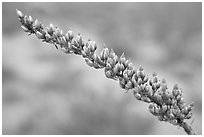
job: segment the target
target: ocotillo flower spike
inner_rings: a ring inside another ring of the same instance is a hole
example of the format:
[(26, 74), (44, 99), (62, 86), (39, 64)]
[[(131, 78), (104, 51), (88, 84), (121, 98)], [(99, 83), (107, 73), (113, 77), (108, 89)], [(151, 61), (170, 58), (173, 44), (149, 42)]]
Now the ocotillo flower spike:
[(132, 91), (136, 99), (143, 102), (149, 103), (149, 111), (161, 121), (165, 121), (177, 126), (181, 126), (187, 134), (195, 134), (191, 126), (184, 121), (192, 117), (192, 110), (194, 106), (194, 103), (190, 103), (187, 107), (185, 104), (181, 88), (180, 89), (176, 83), (171, 91), (167, 86), (167, 82), (164, 78), (161, 82), (155, 72), (154, 72), (151, 79), (145, 72), (143, 67), (141, 66), (136, 70), (133, 65), (133, 63), (125, 58), (124, 53), (119, 57), (115, 54), (113, 49), (110, 50), (106, 47), (104, 47), (100, 54), (101, 55), (96, 54), (97, 44), (90, 39), (87, 41), (83, 41), (82, 36), (79, 34), (75, 37), (73, 32), (70, 28), (65, 35), (63, 31), (56, 27), (51, 23), (47, 29), (44, 29), (43, 26), (37, 19), (35, 20), (30, 16), (24, 15), (21, 11), (17, 10), (17, 15), (21, 24), (22, 29), (29, 34), (35, 34), (37, 38), (47, 43), (52, 44), (58, 49), (59, 48), (67, 54), (73, 54), (80, 55), (84, 58), (87, 65), (96, 69), (104, 69), (105, 76), (110, 79), (118, 80), (121, 88), (127, 91)]

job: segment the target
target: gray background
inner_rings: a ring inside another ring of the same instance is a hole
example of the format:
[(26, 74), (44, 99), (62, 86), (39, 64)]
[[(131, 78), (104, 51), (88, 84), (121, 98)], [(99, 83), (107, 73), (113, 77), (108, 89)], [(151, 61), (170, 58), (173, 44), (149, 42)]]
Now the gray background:
[(42, 43), (34, 36), (29, 37), (21, 29), (20, 24), (16, 15), (16, 8), (40, 21), (47, 27), (51, 22), (66, 31), (71, 27), (75, 34), (81, 33), (85, 41), (89, 38), (96, 41), (100, 51), (105, 44), (109, 48), (113, 48), (117, 55), (121, 55), (123, 51), (128, 59), (129, 57), (137, 69), (141, 64), (149, 76), (156, 71), (160, 79), (165, 78), (167, 81), (169, 89), (176, 83), (183, 89), (184, 97), (186, 103), (195, 102), (195, 108), (193, 111), (195, 120), (192, 126), (198, 134), (202, 134), (202, 88), (201, 84), (202, 78), (201, 74), (202, 64), (202, 4), (200, 3), (3, 3), (2, 6), (2, 53), (3, 57), (2, 62), (2, 97), (3, 105), (2, 109), (3, 134), (186, 134), (182, 129), (165, 122), (159, 122), (148, 110), (148, 105), (135, 99), (131, 92), (125, 94), (123, 90), (119, 87), (118, 83), (105, 77), (103, 70), (96, 70), (87, 66), (81, 56), (67, 55), (60, 51), (57, 51), (53, 45)]

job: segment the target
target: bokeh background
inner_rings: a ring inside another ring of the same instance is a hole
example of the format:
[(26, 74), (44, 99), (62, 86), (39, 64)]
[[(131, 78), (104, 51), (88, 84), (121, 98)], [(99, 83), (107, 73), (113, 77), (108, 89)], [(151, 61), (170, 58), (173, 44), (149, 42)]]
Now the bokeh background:
[(104, 45), (109, 48), (113, 48), (116, 53), (120, 55), (124, 52), (126, 57), (131, 59), (137, 69), (141, 64), (149, 76), (156, 71), (160, 79), (166, 78), (170, 90), (176, 82), (183, 89), (184, 97), (186, 103), (195, 102), (194, 117), (194, 121), (192, 125), (197, 134), (202, 134), (202, 35), (202, 3), (3, 3), (2, 6), (2, 74), (2, 134), (114, 134), (186, 134), (182, 128), (177, 127), (165, 122), (159, 122), (156, 117), (149, 113), (147, 104), (137, 101), (131, 92), (125, 94), (123, 90), (119, 87), (118, 82), (106, 78), (104, 74), (103, 70), (96, 70), (87, 66), (82, 57), (73, 55), (66, 55), (61, 50), (57, 51), (53, 45), (42, 43), (34, 36), (28, 37), (21, 28), (16, 13), (16, 8), (42, 22), (46, 27), (51, 23), (66, 31), (71, 27), (75, 34), (81, 33), (85, 41), (89, 38), (96, 41), (100, 51)]

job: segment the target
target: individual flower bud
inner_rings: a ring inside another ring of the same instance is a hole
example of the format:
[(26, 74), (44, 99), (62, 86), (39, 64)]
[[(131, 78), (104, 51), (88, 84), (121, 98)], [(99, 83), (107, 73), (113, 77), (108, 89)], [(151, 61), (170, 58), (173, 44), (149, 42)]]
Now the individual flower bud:
[(120, 78), (119, 81), (119, 83), (120, 87), (124, 89), (126, 84), (126, 81), (124, 79)]
[(53, 32), (50, 27), (47, 27), (47, 30), (48, 34), (52, 36)]
[(155, 110), (154, 112), (155, 108), (154, 110), (154, 105), (151, 103), (149, 106), (149, 111), (154, 115), (156, 115)]
[(175, 97), (177, 97), (179, 94), (179, 90), (177, 89), (173, 89), (172, 92)]
[(63, 45), (68, 44), (64, 35), (62, 38), (61, 36), (61, 41)]
[(132, 89), (133, 87), (133, 83), (130, 81), (128, 81), (126, 85), (127, 90), (128, 89)]
[(82, 42), (82, 37), (79, 33), (76, 38), (77, 41), (80, 46), (82, 46), (83, 40)]
[(177, 115), (177, 111), (178, 113), (177, 109), (173, 109), (172, 112), (174, 115)]
[(157, 94), (158, 95), (155, 94), (156, 99), (158, 103), (162, 103), (163, 101), (161, 95)]
[(151, 80), (149, 80), (149, 85), (152, 86), (153, 85), (153, 81)]
[(105, 65), (101, 60), (99, 56), (100, 55), (98, 55), (94, 53), (93, 56), (94, 62), (99, 65), (104, 67)]
[(167, 92), (163, 92), (162, 96), (164, 100), (168, 100), (170, 98), (170, 94)]
[(156, 87), (156, 83), (153, 83), (152, 86), (151, 86), (154, 93), (157, 91), (158, 91)]
[(182, 109), (182, 113), (185, 115), (189, 114), (188, 113), (188, 109), (189, 108), (185, 107)]
[(44, 30), (42, 30), (40, 31), (43, 36), (47, 35), (46, 34), (46, 31)]
[(120, 57), (120, 62), (124, 65), (126, 61), (124, 54), (124, 52)]
[(61, 41), (64, 47), (67, 48), (68, 46), (68, 41), (67, 43), (66, 39), (64, 35), (62, 38), (61, 36)]
[(169, 105), (173, 104), (172, 103), (172, 101), (173, 100), (170, 99), (166, 100), (166, 104)]
[(157, 73), (155, 72), (153, 72), (152, 76), (155, 77), (157, 76)]
[(88, 47), (84, 46), (83, 49), (86, 55), (89, 55), (90, 53), (90, 49)]
[(176, 119), (173, 119), (169, 122), (172, 123), (174, 125), (178, 125), (178, 123)]
[(159, 121), (163, 121), (163, 116), (161, 115), (159, 115), (158, 118)]
[(191, 111), (192, 110), (194, 105), (193, 104), (192, 102), (191, 104), (189, 104), (187, 108), (188, 108), (188, 111)]
[(164, 91), (165, 92), (167, 88), (166, 80), (164, 79), (162, 79), (162, 81), (161, 85), (162, 91)]
[(110, 69), (112, 69), (112, 66), (109, 64), (105, 64), (105, 68)]
[(114, 62), (112, 58), (108, 58), (107, 60), (107, 64), (109, 64), (112, 68), (114, 66)]
[(115, 75), (119, 73), (120, 68), (120, 64), (118, 63), (114, 66), (113, 71)]
[(139, 87), (142, 92), (144, 92), (145, 86), (146, 85), (140, 85)]
[(32, 22), (34, 22), (32, 17), (30, 15), (28, 18), (29, 23), (32, 24), (34, 23)]
[(25, 24), (28, 25), (31, 23), (29, 21), (27, 15), (25, 15), (23, 19)]
[(192, 113), (188, 113), (186, 117), (184, 118), (189, 119), (192, 117)]
[(50, 31), (54, 32), (55, 30), (54, 26), (51, 22), (50, 24)]
[(134, 73), (134, 71), (129, 69), (128, 68), (127, 73), (128, 77), (132, 78), (132, 77)]
[(64, 47), (63, 47), (60, 49), (66, 53), (67, 51), (68, 50)]
[(132, 62), (130, 62), (127, 67), (131, 70), (134, 68)]
[(40, 29), (42, 25), (37, 19), (36, 19), (34, 23), (34, 26), (36, 30), (40, 30)]
[(54, 39), (58, 37), (56, 33), (57, 32), (53, 32), (53, 37)]
[(29, 32), (29, 30), (26, 26), (22, 25), (21, 27), (25, 32)]
[(85, 61), (87, 64), (88, 65), (91, 67), (95, 66), (94, 65), (94, 63), (90, 60), (87, 58), (85, 58)]
[(137, 100), (141, 100), (141, 95), (138, 93), (134, 93), (134, 95)]
[(149, 92), (150, 90), (149, 86), (146, 84), (144, 88), (145, 92)]
[[(81, 54), (85, 59), (87, 56), (86, 54), (82, 49)], [(68, 45), (69, 45), (69, 44), (68, 43)]]
[(182, 90), (180, 89), (177, 91), (179, 92), (178, 95), (182, 96)]
[(146, 75), (143, 80), (145, 84), (148, 80), (148, 77)]
[(141, 85), (143, 82), (141, 78), (139, 77), (137, 81), (138, 85)]
[(63, 35), (63, 30), (60, 30), (60, 36), (61, 38), (64, 34)]
[(92, 52), (96, 52), (94, 51), (98, 48), (97, 47), (95, 40), (94, 42), (91, 42), (90, 47), (90, 51)]
[(151, 101), (148, 97), (144, 96), (143, 97), (142, 95), (141, 100), (145, 102), (150, 103)]
[(152, 80), (153, 83), (157, 83), (158, 81), (158, 77), (156, 76), (155, 75), (152, 79)]
[(129, 78), (127, 72), (127, 68), (124, 72), (123, 70), (123, 77), (125, 80), (129, 80)]
[(106, 72), (105, 70), (105, 74), (107, 78), (113, 78), (113, 72), (111, 70), (107, 70)]
[(178, 84), (175, 84), (173, 87), (174, 90), (178, 90), (179, 89)]
[(137, 87), (138, 85), (137, 81), (135, 79), (135, 75), (133, 75), (132, 80), (134, 87)]
[(55, 38), (57, 39), (56, 43), (61, 45), (62, 43), (61, 44), (61, 39), (59, 38)]
[(179, 107), (177, 105), (177, 100), (176, 99), (172, 99), (171, 101), (172, 105)]
[(125, 69), (124, 65), (121, 63), (120, 64), (120, 71), (124, 71)]
[(169, 117), (171, 119), (173, 119), (175, 117), (172, 112), (170, 112)]
[(102, 68), (106, 66), (105, 62), (101, 60), (100, 56), (98, 54), (97, 56), (97, 62)]
[(109, 56), (110, 58), (114, 58), (115, 55), (116, 57), (116, 55), (112, 48), (110, 50)]
[(38, 30), (36, 33), (36, 36), (40, 39), (44, 39), (44, 35), (42, 35), (42, 32), (41, 34)]
[(194, 106), (194, 102), (192, 102), (188, 105), (193, 108)]
[(160, 110), (159, 106), (158, 106), (154, 108), (154, 112), (157, 114), (161, 113), (160, 112)]
[(181, 113), (178, 113), (178, 118), (182, 121), (183, 120), (185, 116)]
[(109, 49), (107, 48), (103, 48), (103, 49), (100, 55), (102, 60), (107, 60), (109, 55)]
[(178, 104), (173, 104), (175, 105), (172, 105), (174, 109), (178, 109), (180, 108), (176, 105)]
[(153, 103), (150, 103), (149, 107), (150, 109), (154, 108), (154, 107)]
[(69, 39), (73, 39), (74, 37), (73, 31), (70, 29), (67, 33), (69, 37)]
[(66, 40), (69, 41), (70, 41), (68, 33), (66, 33), (65, 36)]
[(57, 37), (61, 37), (61, 33), (59, 28), (57, 27), (55, 31), (55, 32), (57, 36)]
[(156, 87), (156, 89), (158, 89), (162, 86), (161, 85), (158, 81), (158, 83), (155, 83)]
[(129, 62), (130, 64), (130, 59), (129, 59), (124, 62), (126, 63), (123, 63), (125, 67), (128, 67)]
[(155, 111), (153, 110), (155, 109), (149, 109), (150, 112), (154, 115), (156, 115)]
[(113, 57), (114, 64), (115, 63), (119, 62), (118, 61), (118, 56), (115, 54)]
[(181, 111), (178, 107), (177, 112), (177, 117), (181, 112)]
[(179, 103), (183, 104), (184, 102), (184, 98), (182, 96), (177, 99)]
[(163, 103), (162, 107), (162, 111), (163, 113), (167, 111), (167, 105), (164, 105)]
[[(150, 90), (146, 91), (147, 93), (146, 93), (148, 97), (149, 97), (153, 96), (153, 92)], [(146, 88), (144, 89), (146, 90)], [(148, 88), (149, 90), (149, 87)]]
[(77, 40), (73, 38), (71, 41), (71, 43), (75, 48), (75, 49), (79, 48), (79, 45), (77, 41), (75, 41)]
[(94, 68), (97, 69), (102, 68), (96, 63), (94, 63)]
[(143, 71), (144, 69), (140, 64), (139, 69), (139, 71)]
[(24, 15), (20, 10), (16, 9), (17, 14), (19, 18), (24, 18)]

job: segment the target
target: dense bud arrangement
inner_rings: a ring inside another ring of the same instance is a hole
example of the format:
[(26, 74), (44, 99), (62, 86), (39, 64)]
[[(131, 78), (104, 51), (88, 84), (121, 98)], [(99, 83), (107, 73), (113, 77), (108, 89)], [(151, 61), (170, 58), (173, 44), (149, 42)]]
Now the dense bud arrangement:
[(96, 69), (100, 69), (104, 68), (104, 72), (106, 77), (111, 79), (118, 80), (121, 88), (125, 89), (126, 93), (131, 90), (137, 100), (149, 103), (149, 111), (161, 121), (171, 122), (173, 125), (177, 125), (183, 127), (185, 131), (189, 134), (195, 134), (194, 130), (183, 120), (192, 118), (193, 102), (186, 107), (183, 97), (181, 87), (180, 89), (176, 83), (171, 91), (167, 86), (166, 80), (164, 79), (160, 82), (156, 73), (153, 73), (152, 78), (149, 78), (141, 65), (137, 71), (134, 67), (131, 61), (126, 59), (124, 53), (120, 56), (117, 56), (113, 50), (113, 49), (104, 48), (99, 55), (95, 52), (97, 48), (96, 42), (90, 39), (86, 42), (84, 42), (81, 34), (79, 34), (75, 37), (71, 29), (65, 34), (57, 27), (52, 24), (44, 30), (43, 26), (37, 19), (35, 20), (30, 16), (24, 15), (21, 11), (17, 10), (17, 14), (20, 21), (22, 25), (22, 29), (30, 35), (34, 34), (43, 42), (49, 43), (55, 45), (56, 48), (61, 50), (68, 54), (75, 54), (80, 55), (84, 58), (87, 65)]

